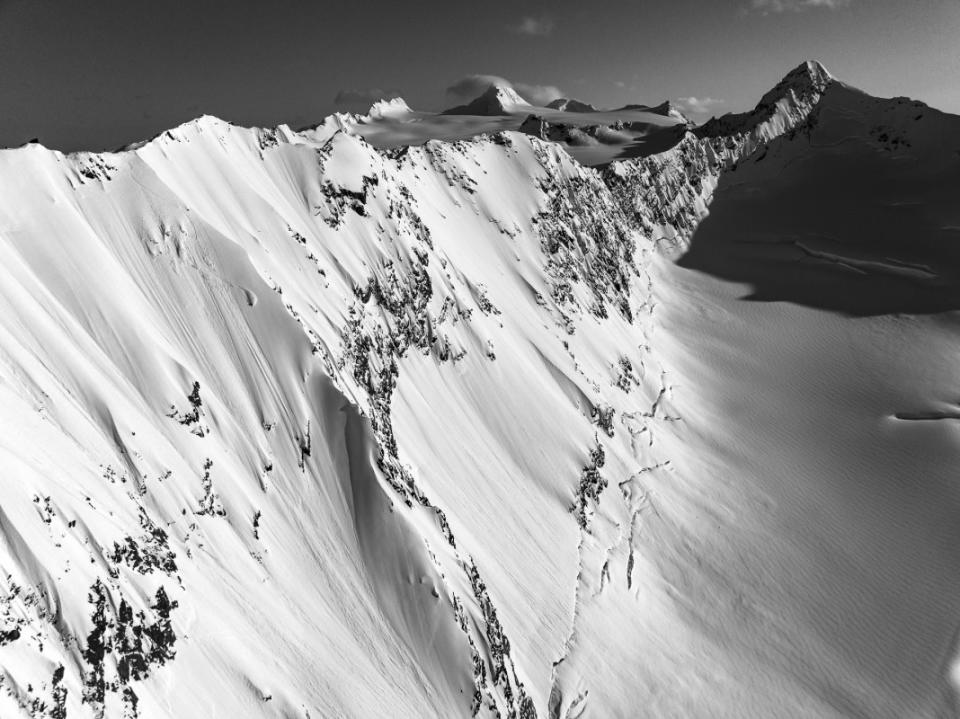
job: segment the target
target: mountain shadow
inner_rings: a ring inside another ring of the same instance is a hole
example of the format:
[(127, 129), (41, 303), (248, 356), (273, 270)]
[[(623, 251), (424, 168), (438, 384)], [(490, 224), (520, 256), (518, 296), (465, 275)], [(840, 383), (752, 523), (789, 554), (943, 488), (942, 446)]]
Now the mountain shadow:
[(752, 286), (745, 300), (786, 301), (855, 316), (936, 313), (960, 309), (960, 141), (960, 119), (905, 98), (877, 99), (839, 83), (829, 88), (805, 125), (761, 148), (721, 176), (708, 214), (696, 231), (679, 265)]

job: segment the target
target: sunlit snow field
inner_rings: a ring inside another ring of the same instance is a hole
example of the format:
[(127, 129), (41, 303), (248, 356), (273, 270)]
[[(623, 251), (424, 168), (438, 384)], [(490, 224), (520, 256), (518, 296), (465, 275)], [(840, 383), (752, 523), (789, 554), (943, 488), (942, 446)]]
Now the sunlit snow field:
[[(0, 716), (283, 717), (946, 717), (955, 712), (960, 514), (954, 469), (960, 456), (956, 243), (960, 217), (960, 119), (903, 99), (877, 100), (837, 82), (812, 62), (791, 72), (753, 111), (681, 134), (661, 152), (638, 151), (645, 129), (625, 145), (569, 147), (514, 132), (525, 117), (430, 116), (393, 104), (305, 129), (247, 129), (206, 116), (118, 153), (64, 155), (33, 143), (0, 155)], [(640, 111), (634, 121), (675, 133), (678, 119)], [(587, 120), (557, 111), (550, 121), (576, 125)]]

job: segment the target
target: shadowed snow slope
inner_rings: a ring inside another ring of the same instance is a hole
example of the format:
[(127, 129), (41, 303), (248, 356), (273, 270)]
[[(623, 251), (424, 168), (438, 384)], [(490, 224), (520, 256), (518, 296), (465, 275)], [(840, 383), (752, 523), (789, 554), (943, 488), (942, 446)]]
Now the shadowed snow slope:
[(960, 184), (960, 119), (907, 99), (879, 100), (837, 83), (828, 89), (816, 110), (797, 131), (772, 142), (722, 179), (710, 217), (700, 227), (682, 264), (752, 285), (753, 300), (785, 300), (856, 315), (931, 312), (960, 309), (960, 217), (956, 191)]
[[(32, 144), (0, 155), (0, 717), (600, 717), (941, 716), (952, 706), (949, 678), (958, 621), (956, 506), (949, 478), (956, 456), (955, 329), (952, 318), (854, 317), (789, 295), (804, 305), (745, 302), (725, 259), (746, 211), (769, 223), (792, 214), (749, 203), (764, 192), (786, 203), (792, 178), (811, 194), (803, 168), (838, 146), (869, 144), (882, 170), (896, 173), (902, 147), (883, 154), (849, 103), (878, 104), (804, 64), (755, 113), (709, 133), (686, 132), (668, 151), (588, 170), (556, 144), (511, 132), (378, 150), (356, 134), (358, 117), (336, 116), (310, 131), (243, 129), (206, 116), (121, 153), (65, 155)], [(896, 245), (892, 234), (875, 253), (790, 230), (792, 258), (810, 265), (811, 282), (833, 283), (837, 271), (877, 274), (877, 282), (936, 282), (947, 249)], [(954, 182), (951, 167), (916, 160), (919, 181)], [(398, 102), (378, 106), (380, 120), (405, 121), (417, 115)], [(819, 143), (832, 111), (848, 126)], [(924, 109), (932, 128), (955, 120)], [(781, 186), (761, 175), (777, 161)]]

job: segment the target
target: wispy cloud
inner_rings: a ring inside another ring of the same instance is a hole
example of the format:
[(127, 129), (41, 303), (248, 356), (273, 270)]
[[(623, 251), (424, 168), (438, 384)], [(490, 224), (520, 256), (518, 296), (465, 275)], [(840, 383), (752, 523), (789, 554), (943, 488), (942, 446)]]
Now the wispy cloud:
[(513, 85), (508, 79), (499, 76), (483, 74), (471, 74), (461, 78), (446, 88), (446, 94), (458, 100), (471, 100), (483, 93), (492, 86), (501, 86), (512, 87)]
[(764, 14), (791, 12), (800, 12), (812, 9), (823, 9), (834, 10), (851, 5), (851, 0), (751, 0), (750, 8), (754, 11)]
[(676, 102), (685, 110), (696, 115), (705, 115), (711, 112), (714, 107), (723, 104), (724, 101), (720, 99), (709, 97), (698, 98), (694, 96), (676, 98)]
[(563, 90), (555, 86), (514, 82), (500, 76), (483, 74), (472, 74), (458, 80), (446, 89), (446, 94), (459, 101), (469, 101), (480, 95), (492, 86), (507, 87), (513, 88), (520, 96), (535, 106), (543, 106), (556, 99), (564, 96)]
[(547, 36), (553, 33), (554, 27), (554, 23), (552, 19), (546, 16), (535, 17), (533, 16), (525, 16), (516, 23), (507, 27), (510, 31), (518, 34), (530, 36)]
[(381, 100), (387, 100), (396, 98), (400, 96), (399, 91), (395, 89), (371, 88), (363, 89), (341, 89), (336, 95), (334, 99), (335, 105), (339, 108), (354, 110), (367, 110), (374, 103)]
[(514, 83), (514, 89), (525, 99), (532, 104), (538, 106), (544, 106), (550, 102), (564, 96), (564, 92), (558, 87), (551, 85), (541, 85), (522, 83)]

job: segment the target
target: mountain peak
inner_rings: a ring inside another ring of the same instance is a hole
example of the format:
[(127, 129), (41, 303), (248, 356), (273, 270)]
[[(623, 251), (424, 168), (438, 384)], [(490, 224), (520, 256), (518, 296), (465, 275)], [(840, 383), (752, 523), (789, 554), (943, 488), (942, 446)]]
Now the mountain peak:
[(381, 99), (373, 104), (367, 114), (371, 119), (401, 116), (408, 114), (413, 111), (402, 98), (393, 98), (391, 99)]
[(719, 118), (713, 118), (696, 130), (701, 137), (748, 132), (778, 117), (782, 119), (789, 116), (791, 124), (796, 124), (800, 118), (809, 114), (829, 87), (836, 81), (820, 62), (813, 60), (807, 60), (790, 71), (770, 90), (761, 99), (754, 110), (742, 113), (727, 114)]
[(590, 104), (575, 99), (565, 98), (559, 98), (552, 101), (546, 105), (547, 108), (567, 112), (596, 112), (596, 108)]
[(468, 104), (459, 106), (446, 110), (443, 114), (452, 115), (480, 115), (484, 116), (503, 115), (509, 115), (518, 111), (522, 111), (532, 106), (518, 94), (511, 86), (503, 84), (491, 84), (482, 94)]
[(689, 119), (676, 104), (668, 100), (656, 106), (648, 108), (650, 112), (679, 120), (685, 123), (690, 123)]
[(771, 92), (788, 89), (800, 90), (804, 91), (813, 90), (817, 92), (823, 92), (835, 79), (819, 61), (813, 60), (807, 60), (790, 71)]
[(503, 105), (520, 105), (529, 106), (529, 103), (520, 96), (512, 87), (505, 85), (491, 85), (485, 93), (480, 97), (485, 97), (495, 99)]
[(764, 110), (775, 105), (781, 100), (792, 95), (799, 99), (806, 100), (819, 97), (835, 80), (822, 64), (814, 60), (807, 60), (796, 67), (785, 75), (780, 82), (764, 95), (757, 106), (757, 110)]

